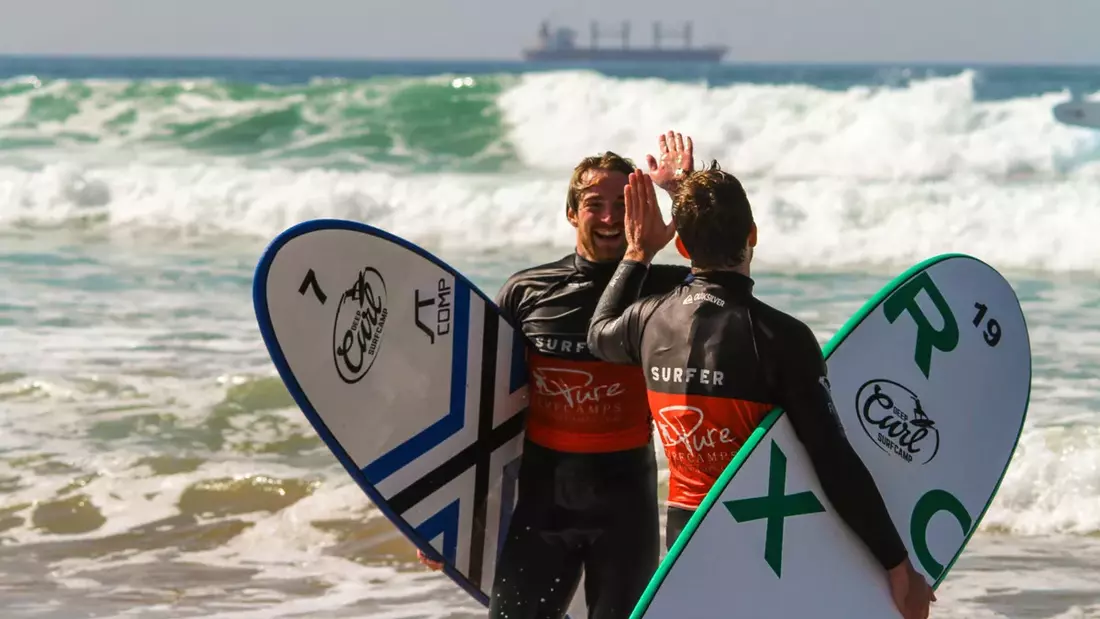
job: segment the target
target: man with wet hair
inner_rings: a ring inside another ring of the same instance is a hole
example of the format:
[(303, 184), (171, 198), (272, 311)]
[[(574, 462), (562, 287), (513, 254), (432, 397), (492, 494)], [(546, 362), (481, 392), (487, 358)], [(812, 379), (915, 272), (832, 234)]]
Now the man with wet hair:
[[(586, 340), (591, 353), (604, 361), (643, 367), (647, 385), (648, 399), (664, 443), (670, 471), (666, 543), (670, 547), (727, 465), (771, 408), (782, 407), (809, 456), (828, 500), (883, 567), (897, 608), (906, 619), (925, 618), (935, 594), (914, 568), (871, 475), (846, 440), (831, 398), (826, 364), (816, 337), (806, 324), (754, 297), (750, 268), (758, 234), (749, 200), (739, 180), (714, 164), (685, 176), (675, 194), (671, 222), (666, 224), (657, 206), (652, 179), (638, 170), (631, 174), (626, 192), (624, 226), (628, 247), (598, 304)], [(675, 236), (691, 262), (692, 279), (666, 292), (650, 292), (646, 284), (652, 273), (651, 258)]]

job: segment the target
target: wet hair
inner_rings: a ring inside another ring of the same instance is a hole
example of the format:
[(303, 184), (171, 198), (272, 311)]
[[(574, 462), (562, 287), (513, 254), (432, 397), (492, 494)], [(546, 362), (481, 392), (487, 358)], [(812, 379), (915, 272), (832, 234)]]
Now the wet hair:
[(711, 165), (687, 175), (682, 179), (673, 201), (672, 216), (679, 236), (695, 268), (704, 269), (728, 268), (740, 265), (745, 257), (745, 248), (754, 223), (751, 207), (744, 189), (737, 177), (721, 170), (717, 161), (712, 160)]
[(611, 151), (607, 151), (601, 154), (584, 158), (574, 169), (570, 179), (566, 202), (567, 213), (575, 213), (579, 206), (581, 194), (589, 185), (584, 182), (584, 175), (591, 170), (604, 170), (610, 172), (619, 172), (628, 176), (636, 170), (632, 161)]

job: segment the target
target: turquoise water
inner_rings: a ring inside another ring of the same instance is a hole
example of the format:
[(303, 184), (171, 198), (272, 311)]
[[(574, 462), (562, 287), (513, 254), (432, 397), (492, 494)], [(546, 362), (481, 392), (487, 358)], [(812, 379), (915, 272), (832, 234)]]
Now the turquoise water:
[(933, 253), (970, 252), (1005, 272), (1022, 300), (1035, 357), (1032, 403), (1020, 449), (981, 530), (941, 591), (938, 617), (1086, 617), (1099, 613), (1100, 527), (1100, 260), (1100, 133), (1058, 125), (1049, 110), (1073, 89), (1100, 91), (1100, 72), (1081, 68), (799, 67), (644, 68), (536, 70), (513, 64), (341, 63), (0, 59), (0, 428), (0, 583), (10, 617), (114, 617), (137, 608), (148, 617), (475, 617), (479, 610), (445, 577), (423, 571), (395, 529), (373, 509), (318, 440), (277, 379), (257, 331), (251, 303), (252, 269), (270, 237), (296, 222), (321, 215), (356, 219), (394, 231), (450, 260), (492, 296), (511, 271), (571, 251), (571, 229), (562, 214), (569, 169), (583, 156), (610, 148), (641, 162), (660, 131), (676, 128), (694, 136), (698, 158), (715, 158), (744, 179), (761, 229), (754, 274), (760, 297), (807, 320), (823, 342), (894, 274)]

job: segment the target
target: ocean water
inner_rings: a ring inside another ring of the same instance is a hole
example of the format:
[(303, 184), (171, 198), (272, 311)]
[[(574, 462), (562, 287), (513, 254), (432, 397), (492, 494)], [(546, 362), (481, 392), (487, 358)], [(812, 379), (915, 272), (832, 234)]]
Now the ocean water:
[(610, 149), (643, 162), (659, 133), (672, 128), (694, 136), (697, 159), (715, 159), (744, 180), (761, 230), (754, 271), (759, 296), (807, 321), (824, 343), (871, 294), (914, 262), (947, 250), (972, 253), (1002, 270), (1018, 290), (1029, 325), (1035, 363), (1031, 407), (1018, 452), (981, 529), (939, 593), (933, 617), (1076, 619), (1100, 614), (1100, 132), (1059, 125), (1049, 111), (1071, 91), (1100, 92), (1100, 69), (1047, 67), (783, 66), (560, 68), (512, 64), (0, 58), (0, 592), (6, 617), (278, 618), (283, 617), (467, 618), (485, 613), (446, 578), (419, 567), (410, 546), (366, 499), (314, 434), (275, 374), (256, 327), (250, 293), (255, 262), (271, 237), (296, 222), (322, 216), (358, 219), (407, 237), (450, 261), (492, 296), (511, 271), (570, 252), (572, 236), (562, 210), (569, 171), (580, 157)]

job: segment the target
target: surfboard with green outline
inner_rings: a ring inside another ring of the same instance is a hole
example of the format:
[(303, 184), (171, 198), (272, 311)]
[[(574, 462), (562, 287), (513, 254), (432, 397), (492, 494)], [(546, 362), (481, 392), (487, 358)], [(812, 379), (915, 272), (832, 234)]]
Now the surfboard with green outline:
[[(915, 567), (935, 587), (942, 583), (991, 504), (1016, 448), (1028, 408), (1032, 372), (1030, 344), (1022, 308), (1009, 282), (993, 268), (975, 257), (945, 253), (906, 270), (868, 301), (823, 348), (829, 371), (827, 383), (849, 441), (872, 474)], [(793, 428), (780, 408), (768, 415), (729, 464), (668, 553), (631, 615), (631, 619), (739, 617), (769, 618), (809, 616), (821, 619), (897, 617), (882, 567), (834, 511)]]

